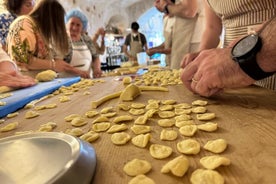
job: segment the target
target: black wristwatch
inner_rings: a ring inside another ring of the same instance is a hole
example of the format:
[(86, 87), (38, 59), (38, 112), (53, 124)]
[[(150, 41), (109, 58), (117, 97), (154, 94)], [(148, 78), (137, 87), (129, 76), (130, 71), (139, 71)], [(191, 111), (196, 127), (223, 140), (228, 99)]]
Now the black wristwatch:
[(259, 80), (267, 77), (273, 75), (274, 72), (264, 72), (259, 66), (256, 60), (256, 54), (261, 50), (262, 46), (262, 42), (261, 37), (257, 34), (251, 34), (243, 38), (234, 45), (231, 51), (231, 55), (233, 60), (237, 62), (243, 71), (248, 75), (255, 80)]

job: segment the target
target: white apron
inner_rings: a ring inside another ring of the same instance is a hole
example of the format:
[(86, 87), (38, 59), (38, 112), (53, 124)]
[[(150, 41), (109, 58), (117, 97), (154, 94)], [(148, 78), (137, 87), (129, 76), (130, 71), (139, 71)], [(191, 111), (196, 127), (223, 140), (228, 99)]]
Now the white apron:
[(72, 47), (73, 51), (72, 58), (70, 64), (71, 65), (75, 67), (80, 70), (84, 71), (88, 71), (90, 74), (91, 77), (92, 75), (92, 70), (91, 66), (92, 62), (92, 56), (90, 50), (89, 50), (87, 45), (83, 42), (77, 44), (73, 42), (72, 43)]
[(131, 35), (130, 50), (130, 55), (135, 58), (136, 58), (137, 61), (137, 54), (141, 52), (143, 52), (143, 46), (141, 40), (140, 33), (138, 33), (138, 41), (134, 41), (133, 39), (133, 35)]

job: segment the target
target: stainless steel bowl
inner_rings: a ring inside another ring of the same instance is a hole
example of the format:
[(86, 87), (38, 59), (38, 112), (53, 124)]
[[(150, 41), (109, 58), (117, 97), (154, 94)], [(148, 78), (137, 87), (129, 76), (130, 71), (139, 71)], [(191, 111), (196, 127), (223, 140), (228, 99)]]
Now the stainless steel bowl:
[(65, 184), (82, 184), (90, 183), (94, 174), (96, 166), (96, 156), (94, 148), (86, 142), (72, 136), (66, 134), (54, 132), (48, 132), (46, 133), (36, 133), (23, 135), (13, 136), (1, 139), (0, 140), (0, 180), (1, 184), (12, 184), (16, 183), (25, 184), (56, 183)]

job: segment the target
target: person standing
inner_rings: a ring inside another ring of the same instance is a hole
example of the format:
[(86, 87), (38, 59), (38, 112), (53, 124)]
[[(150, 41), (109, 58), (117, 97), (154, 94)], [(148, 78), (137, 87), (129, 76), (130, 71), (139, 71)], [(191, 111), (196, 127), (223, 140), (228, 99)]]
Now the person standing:
[(68, 37), (66, 31), (64, 20), (65, 13), (64, 9), (58, 0), (40, 0), (29, 14), (18, 17), (10, 26), (10, 30), (7, 39), (7, 45), (8, 53), (12, 60), (17, 62), (18, 66), (21, 67), (21, 72), (26, 71), (26, 74), (34, 76), (42, 70), (52, 69), (57, 72), (67, 72), (84, 78), (88, 78), (89, 74), (75, 68), (63, 60), (64, 55), (68, 53)]
[(35, 4), (35, 1), (33, 0), (4, 0), (4, 6), (8, 12), (2, 13), (0, 16), (0, 41), (4, 50), (6, 49), (6, 40), (9, 30), (10, 25), (17, 17), (21, 15), (25, 15), (29, 13), (33, 8)]
[(78, 9), (73, 9), (67, 13), (65, 17), (66, 26), (69, 37), (70, 42), (69, 47), (69, 53), (66, 57), (65, 55), (65, 60), (73, 66), (83, 71), (88, 72), (91, 77), (93, 75), (94, 78), (101, 77), (102, 73), (101, 68), (101, 64), (97, 50), (92, 40), (89, 36), (84, 33), (86, 29), (87, 31), (88, 20), (84, 13)]
[(171, 69), (180, 69), (181, 63), (183, 59), (184, 55), (192, 51), (191, 48), (197, 49), (197, 47), (191, 47), (192, 39), (194, 32), (197, 20), (198, 20), (198, 5), (197, 0), (176, 0), (174, 4), (172, 0), (157, 0), (159, 4), (159, 9), (170, 17), (174, 17), (174, 23), (172, 29), (172, 34), (171, 57), (171, 61), (170, 65), (169, 65)]
[[(145, 51), (148, 49), (147, 45), (147, 41), (145, 35), (139, 32), (139, 25), (136, 21), (131, 24), (131, 28), (132, 32), (126, 36), (126, 38), (125, 42), (123, 46), (123, 50), (124, 54), (128, 57), (130, 61), (134, 61), (137, 62), (137, 54), (141, 52)], [(139, 63), (134, 63), (137, 64)], [(129, 46), (129, 50), (128, 48)]]

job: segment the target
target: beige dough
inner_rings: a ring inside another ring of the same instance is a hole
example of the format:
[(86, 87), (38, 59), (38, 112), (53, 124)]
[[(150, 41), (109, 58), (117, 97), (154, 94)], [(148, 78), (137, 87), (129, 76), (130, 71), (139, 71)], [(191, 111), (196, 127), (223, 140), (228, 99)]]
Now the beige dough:
[(177, 121), (175, 124), (176, 127), (180, 128), (186, 125), (195, 125), (194, 120), (185, 120), (181, 121)]
[(71, 121), (71, 125), (77, 127), (83, 126), (87, 124), (88, 123), (85, 118), (81, 117), (76, 117)]
[(135, 98), (141, 94), (141, 91), (139, 87), (134, 84), (129, 84), (123, 91), (120, 95), (120, 100), (123, 101), (131, 101), (135, 99)]
[(113, 119), (115, 120), (111, 121), (116, 124), (123, 122), (130, 121), (132, 121), (134, 118), (132, 116), (128, 115), (123, 115), (119, 116)]
[(176, 140), (178, 136), (177, 132), (173, 130), (169, 130), (163, 129), (160, 134), (160, 139), (166, 141), (171, 141)]
[(192, 105), (199, 106), (204, 106), (208, 104), (208, 101), (200, 100), (196, 100), (192, 102)]
[(129, 111), (130, 114), (135, 115), (141, 115), (145, 113), (145, 109), (137, 109), (131, 108)]
[(123, 145), (127, 143), (131, 138), (132, 137), (128, 134), (124, 132), (119, 132), (121, 133), (116, 133), (112, 134), (111, 139), (111, 141), (114, 143), (112, 144), (119, 145)]
[(100, 135), (98, 133), (91, 131), (88, 132), (80, 136), (81, 139), (91, 143), (92, 142), (93, 142), (98, 139)]
[(199, 106), (201, 107), (194, 107), (192, 110), (193, 113), (197, 113), (197, 114), (201, 113), (205, 113), (207, 110), (207, 108), (205, 107)]
[(35, 118), (36, 117), (40, 115), (40, 114), (35, 111), (28, 111), (27, 113), (26, 111), (25, 118), (28, 119)]
[(224, 184), (224, 178), (216, 171), (212, 170), (196, 169), (192, 174), (190, 180), (192, 184), (202, 184), (204, 181), (204, 184)]
[(136, 146), (141, 148), (145, 148), (150, 140), (151, 137), (149, 133), (145, 134), (141, 134), (136, 136), (132, 138), (131, 142)]
[(177, 150), (181, 153), (187, 154), (191, 154), (195, 155), (199, 153), (200, 151), (200, 146), (199, 142), (193, 139), (187, 139), (177, 143)]
[(111, 124), (112, 123), (107, 122), (103, 122), (101, 123), (97, 123), (92, 125), (92, 127), (93, 131), (98, 132), (104, 132), (108, 130), (110, 128)]
[(184, 175), (187, 171), (189, 167), (189, 162), (187, 158), (185, 156), (181, 155), (170, 161), (162, 167), (161, 172), (162, 173), (167, 173), (171, 172), (174, 175), (180, 177), (184, 176)]
[(150, 147), (150, 153), (153, 158), (159, 159), (163, 159), (169, 157), (172, 153), (173, 151), (171, 147), (163, 145), (157, 144), (152, 144)]
[(77, 114), (71, 114), (67, 116), (63, 119), (67, 122), (71, 122), (74, 118), (79, 117), (81, 117), (81, 115)]
[(150, 163), (148, 161), (139, 159), (134, 159), (125, 164), (124, 168), (123, 169), (126, 174), (130, 176), (135, 176), (148, 173), (151, 169), (152, 167)]
[(148, 116), (144, 115), (143, 116), (139, 116), (135, 121), (134, 124), (141, 125), (147, 124), (146, 123), (148, 119)]
[(99, 114), (97, 111), (91, 110), (89, 112), (88, 110), (85, 114), (86, 117), (88, 118), (92, 118)]
[(175, 113), (172, 111), (159, 111), (158, 113), (159, 117), (164, 119), (171, 118), (175, 116)]
[(17, 128), (19, 124), (18, 122), (12, 122), (14, 123), (10, 123), (5, 126), (1, 128), (0, 127), (0, 132), (7, 132), (13, 130)]
[(214, 155), (210, 156), (206, 156), (200, 159), (200, 163), (207, 169), (209, 169), (213, 170), (222, 165), (226, 166), (231, 164), (229, 163), (231, 163), (229, 159), (225, 157)]
[(197, 114), (197, 116), (196, 116), (198, 120), (205, 121), (211, 120), (215, 118), (215, 116), (216, 118), (215, 113), (205, 113), (203, 114)]
[(173, 119), (162, 119), (158, 120), (158, 125), (162, 127), (171, 127), (175, 125), (175, 120)]
[(155, 182), (150, 178), (142, 174), (140, 175), (138, 175), (131, 179), (128, 183), (129, 184), (155, 184)]
[(107, 131), (107, 133), (113, 133), (126, 130), (127, 128), (128, 130), (128, 126), (127, 125), (123, 123), (124, 124), (115, 125), (111, 126)]
[(83, 129), (79, 128), (75, 128), (71, 129), (68, 129), (64, 132), (67, 134), (78, 137), (84, 134)]
[(207, 142), (204, 146), (204, 149), (214, 153), (222, 153), (227, 147), (227, 142), (223, 139), (215, 139), (217, 140), (212, 140)]
[(198, 129), (201, 130), (208, 132), (212, 132), (216, 130), (217, 130), (218, 126), (217, 123), (209, 122), (206, 123), (198, 125), (197, 126)]
[(186, 125), (182, 126), (179, 130), (179, 131), (181, 135), (190, 137), (194, 135), (197, 131), (197, 126), (195, 125)]
[(136, 135), (140, 134), (149, 133), (151, 131), (151, 127), (150, 126), (142, 125), (133, 125), (131, 128), (131, 129)]
[(37, 80), (40, 82), (45, 82), (54, 80), (57, 76), (57, 73), (55, 71), (49, 70), (45, 70), (47, 71), (43, 71), (37, 74), (35, 78)]

